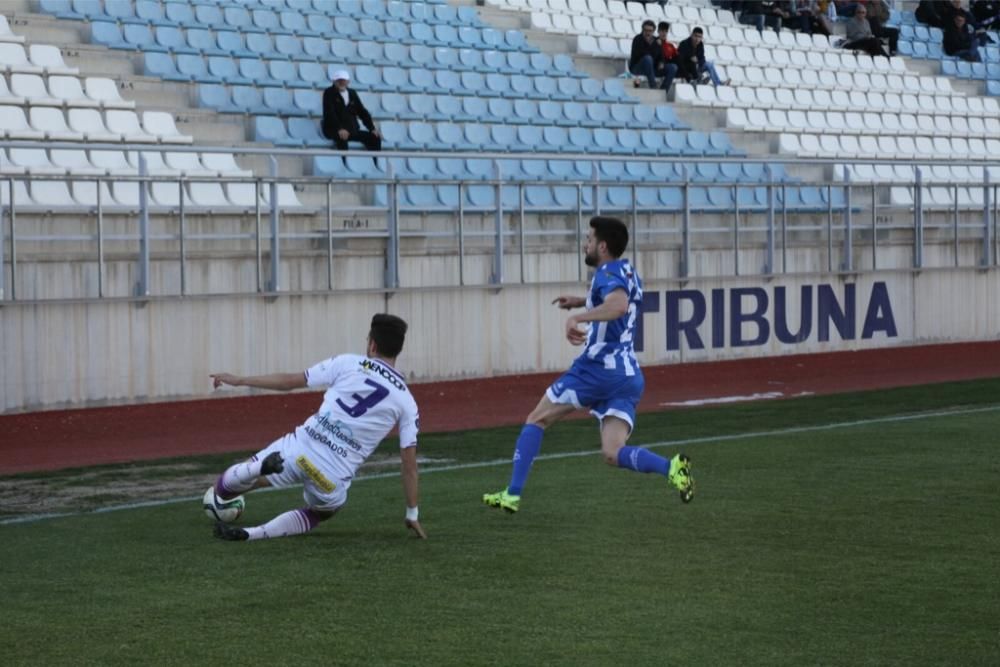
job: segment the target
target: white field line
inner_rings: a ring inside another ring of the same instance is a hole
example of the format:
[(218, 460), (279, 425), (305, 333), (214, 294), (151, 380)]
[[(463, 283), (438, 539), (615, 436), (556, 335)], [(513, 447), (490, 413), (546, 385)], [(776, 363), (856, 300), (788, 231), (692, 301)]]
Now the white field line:
[[(868, 419), (726, 435), (716, 435), (650, 443), (639, 446), (653, 449), (732, 441), (826, 431), (879, 424), (904, 422), (1000, 411), (1000, 404), (975, 408), (904, 414)], [(32, 523), (48, 519), (95, 514), (197, 501), (201, 500), (201, 495), (187, 497), (137, 502), (105, 507), (85, 512), (49, 513), (16, 517), (0, 520), (0, 525)], [(421, 476), (433, 473), (508, 465), (511, 459), (505, 458), (420, 469)], [(540, 461), (599, 455), (597, 447), (590, 450), (538, 455), (535, 460)], [(399, 472), (385, 472), (358, 477), (353, 482), (399, 477)], [(257, 492), (279, 491), (284, 489), (268, 488)]]

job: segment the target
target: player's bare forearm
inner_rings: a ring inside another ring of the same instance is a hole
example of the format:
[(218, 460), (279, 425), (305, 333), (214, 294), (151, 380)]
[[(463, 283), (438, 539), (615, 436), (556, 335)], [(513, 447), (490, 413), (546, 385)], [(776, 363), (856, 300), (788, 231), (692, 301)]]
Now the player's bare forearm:
[(407, 507), (417, 507), (419, 500), (419, 478), (416, 451), (416, 446), (401, 449), (401, 475)]
[(279, 373), (256, 376), (240, 376), (222, 373), (218, 374), (212, 374), (213, 385), (216, 389), (224, 385), (243, 386), (280, 391), (289, 391), (307, 386), (304, 372), (296, 373)]

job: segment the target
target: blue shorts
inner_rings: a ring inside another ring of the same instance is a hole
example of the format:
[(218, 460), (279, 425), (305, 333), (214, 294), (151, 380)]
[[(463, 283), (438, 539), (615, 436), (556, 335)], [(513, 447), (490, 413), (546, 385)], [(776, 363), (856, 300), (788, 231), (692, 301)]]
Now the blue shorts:
[(627, 421), (631, 430), (634, 426), (636, 408), (641, 398), (644, 388), (644, 379), (640, 369), (636, 369), (636, 374), (629, 376), (624, 374), (605, 370), (602, 364), (587, 363), (576, 360), (568, 371), (558, 378), (546, 391), (547, 399), (556, 404), (570, 404), (578, 408), (589, 408), (591, 413), (601, 420), (608, 415)]

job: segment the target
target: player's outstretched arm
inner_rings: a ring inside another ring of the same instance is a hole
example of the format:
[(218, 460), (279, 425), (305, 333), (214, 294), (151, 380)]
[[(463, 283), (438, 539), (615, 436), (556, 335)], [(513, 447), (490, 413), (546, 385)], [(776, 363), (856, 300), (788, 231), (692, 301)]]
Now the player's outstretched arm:
[(561, 295), (553, 299), (552, 303), (558, 304), (563, 310), (571, 310), (574, 308), (582, 308), (587, 305), (587, 300), (580, 296), (573, 296)]
[(304, 372), (296, 373), (279, 373), (257, 376), (238, 376), (225, 373), (211, 374), (214, 389), (224, 385), (239, 386), (244, 386), (281, 391), (289, 391), (307, 386)]
[(426, 539), (427, 535), (419, 521), (418, 505), (419, 495), (418, 470), (415, 445), (401, 449), (401, 475), (406, 503), (406, 515), (405, 524), (407, 528), (414, 532), (415, 536), (421, 539)]
[(569, 309), (584, 307), (586, 304), (586, 299), (581, 297), (566, 295), (561, 295), (552, 301), (553, 304), (558, 304), (558, 308), (570, 310)]

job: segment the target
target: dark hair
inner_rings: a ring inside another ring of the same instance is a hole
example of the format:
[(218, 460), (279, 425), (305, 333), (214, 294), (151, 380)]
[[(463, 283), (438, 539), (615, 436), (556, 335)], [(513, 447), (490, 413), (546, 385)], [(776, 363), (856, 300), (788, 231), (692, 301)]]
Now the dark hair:
[(670, 23), (666, 21), (661, 21), (658, 25), (658, 30), (669, 31), (670, 27)]
[(615, 258), (621, 257), (627, 247), (629, 236), (627, 227), (621, 220), (612, 217), (596, 216), (590, 219), (590, 226), (594, 231), (595, 238), (606, 243), (609, 253)]
[(701, 27), (696, 27), (692, 30), (692, 34), (696, 34), (703, 35), (703, 31)]
[(401, 352), (405, 338), (407, 327), (406, 322), (397, 316), (383, 313), (373, 315), (369, 337), (374, 342), (379, 355), (389, 358), (395, 358)]
[(656, 24), (651, 20), (647, 19), (642, 24), (642, 28), (645, 28), (647, 25), (653, 27), (654, 29), (656, 28)]

